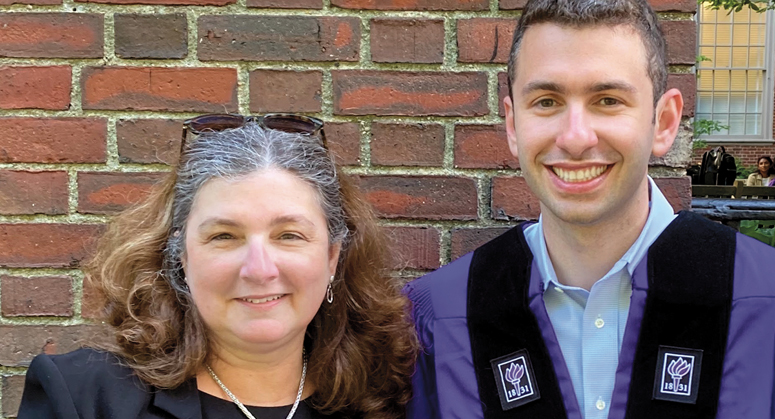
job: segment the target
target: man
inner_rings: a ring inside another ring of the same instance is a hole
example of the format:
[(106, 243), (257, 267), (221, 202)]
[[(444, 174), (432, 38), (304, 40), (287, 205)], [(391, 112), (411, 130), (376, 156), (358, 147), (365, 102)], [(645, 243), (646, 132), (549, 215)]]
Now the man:
[(669, 150), (679, 127), (683, 102), (680, 91), (666, 88), (665, 43), (655, 14), (645, 0), (534, 0), (527, 3), (516, 30), (508, 69), (510, 96), (504, 99), (508, 142), (511, 152), (519, 158), (523, 176), (542, 204), (539, 223), (524, 223), (460, 259), (406, 286), (423, 348), (414, 378), (414, 398), (409, 407), (409, 418), (766, 418), (775, 417), (773, 373), (775, 366), (775, 251), (770, 247), (688, 212), (676, 215), (647, 173), (650, 154), (661, 157)]

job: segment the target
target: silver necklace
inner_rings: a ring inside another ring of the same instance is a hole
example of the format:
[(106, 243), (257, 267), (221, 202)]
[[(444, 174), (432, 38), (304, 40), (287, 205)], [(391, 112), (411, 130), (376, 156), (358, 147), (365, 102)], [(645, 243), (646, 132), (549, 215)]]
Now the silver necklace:
[[(231, 399), (245, 415), (248, 419), (256, 419), (237, 398), (222, 382), (207, 363), (206, 367), (209, 373), (214, 380), (220, 387)], [(286, 419), (291, 419), (296, 411), (300, 402), (303, 391), (306, 376), (307, 366), (307, 359), (305, 351), (303, 349), (303, 368), (297, 395), (293, 405)]]

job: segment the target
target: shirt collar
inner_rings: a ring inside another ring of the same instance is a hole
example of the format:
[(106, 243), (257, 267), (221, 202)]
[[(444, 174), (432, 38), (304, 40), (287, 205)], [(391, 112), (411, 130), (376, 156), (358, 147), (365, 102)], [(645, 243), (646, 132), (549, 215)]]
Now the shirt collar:
[[(667, 226), (672, 222), (676, 215), (672, 207), (657, 186), (651, 177), (647, 175), (649, 183), (649, 191), (650, 195), (649, 204), (650, 209), (648, 217), (643, 229), (637, 239), (622, 257), (603, 278), (626, 267), (631, 278), (636, 267), (646, 254), (649, 248)], [(525, 238), (533, 254), (543, 282), (544, 290), (551, 283), (559, 287), (566, 287), (559, 283), (547, 250), (543, 232), (542, 216), (539, 216), (539, 221), (525, 229)]]

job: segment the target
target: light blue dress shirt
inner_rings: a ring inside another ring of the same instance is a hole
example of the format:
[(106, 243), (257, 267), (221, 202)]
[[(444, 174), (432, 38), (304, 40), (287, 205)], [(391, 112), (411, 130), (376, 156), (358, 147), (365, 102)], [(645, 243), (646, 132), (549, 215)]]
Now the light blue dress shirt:
[(560, 284), (547, 251), (543, 230), (542, 217), (539, 222), (526, 228), (524, 232), (526, 240), (534, 256), (544, 287), (544, 302), (568, 368), (580, 409), (585, 419), (607, 418), (613, 391), (618, 360), (627, 319), (632, 291), (631, 276), (636, 267), (646, 254), (650, 246), (675, 217), (674, 210), (649, 176), (650, 210), (646, 223), (638, 238), (622, 257), (608, 272), (593, 285), (590, 291), (580, 288)]

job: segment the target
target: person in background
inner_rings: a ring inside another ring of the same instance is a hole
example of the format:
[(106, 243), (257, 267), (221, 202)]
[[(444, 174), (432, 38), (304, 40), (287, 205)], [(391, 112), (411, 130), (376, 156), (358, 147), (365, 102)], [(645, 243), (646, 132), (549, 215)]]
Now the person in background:
[(749, 175), (746, 181), (746, 186), (772, 186), (771, 184), (775, 179), (775, 167), (773, 167), (772, 159), (768, 156), (765, 155), (760, 157), (757, 162), (757, 171)]
[[(143, 202), (114, 219), (87, 271), (93, 285), (104, 297), (104, 320), (113, 330), (114, 341), (62, 355), (37, 355), (29, 366), (18, 418), (104, 419), (139, 418), (403, 418), (410, 395), (409, 381), (418, 346), (406, 308), (406, 298), (385, 278), (385, 242), (370, 208), (355, 188), (341, 177), (325, 144), (321, 120), (295, 115), (240, 116), (230, 115), (205, 115), (185, 122), (180, 164)], [(200, 135), (186, 143), (187, 132)]]
[(668, 153), (681, 123), (683, 102), (680, 90), (667, 88), (666, 44), (657, 17), (647, 0), (528, 0), (514, 34), (508, 69), (510, 93), (504, 100), (507, 140), (511, 153), (519, 159), (522, 176), (541, 204), (539, 221), (523, 223), (464, 256), (406, 286), (422, 347), (413, 381), (415, 393), (407, 411), (410, 419), (463, 418), (710, 419), (775, 418), (775, 249), (686, 210), (677, 215), (647, 171), (650, 157)]

